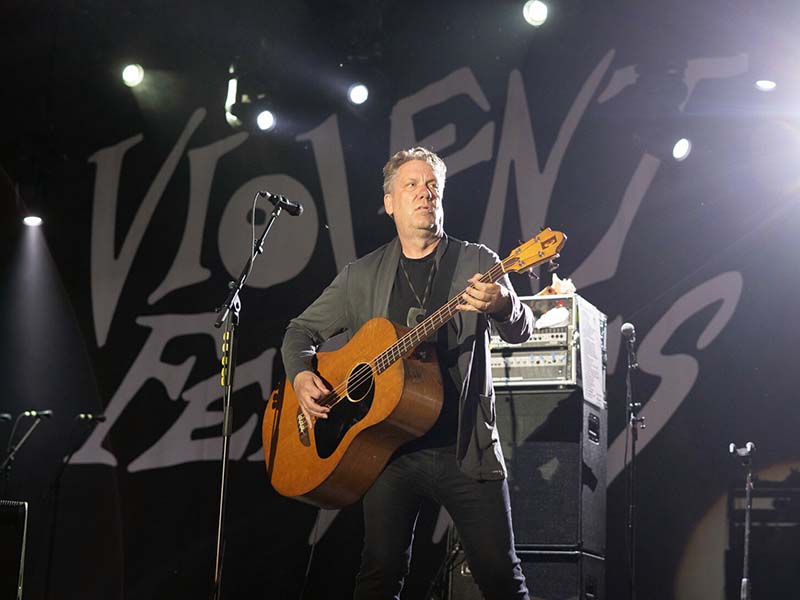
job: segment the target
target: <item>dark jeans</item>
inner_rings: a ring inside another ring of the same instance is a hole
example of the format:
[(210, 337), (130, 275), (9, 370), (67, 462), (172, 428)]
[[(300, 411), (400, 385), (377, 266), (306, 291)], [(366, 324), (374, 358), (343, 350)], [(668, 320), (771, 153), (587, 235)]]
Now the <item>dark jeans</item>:
[(519, 560), (514, 550), (509, 497), (506, 480), (479, 482), (461, 472), (456, 463), (454, 449), (448, 448), (419, 450), (394, 458), (366, 494), (363, 501), (365, 528), (364, 548), (354, 596), (356, 600), (380, 600), (399, 599), (405, 577), (409, 571), (413, 534), (422, 499), (428, 497), (444, 506), (454, 521), (474, 577), (487, 600), (529, 599)]

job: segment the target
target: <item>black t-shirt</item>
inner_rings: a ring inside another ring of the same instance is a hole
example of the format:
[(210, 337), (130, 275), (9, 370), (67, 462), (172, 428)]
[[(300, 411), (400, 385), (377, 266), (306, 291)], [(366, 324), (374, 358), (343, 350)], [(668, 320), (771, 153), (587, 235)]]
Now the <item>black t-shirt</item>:
[[(443, 386), (443, 405), (438, 420), (424, 436), (407, 444), (398, 451), (402, 453), (423, 448), (436, 448), (454, 445), (456, 441), (458, 422), (458, 403), (462, 378), (457, 365), (458, 347), (454, 326), (451, 321), (434, 334), (437, 353)], [(407, 319), (410, 308), (420, 308), (420, 301), (424, 301), (425, 316), (429, 315), (450, 299), (446, 297), (434, 297), (434, 289), (448, 290), (449, 286), (439, 280), (439, 276), (447, 277), (447, 274), (438, 272), (436, 262), (436, 251), (421, 259), (411, 259), (401, 255), (390, 298), (388, 312), (389, 319), (403, 326), (408, 326)], [(448, 244), (445, 253), (459, 251), (455, 244)], [(442, 256), (440, 264), (447, 263)]]

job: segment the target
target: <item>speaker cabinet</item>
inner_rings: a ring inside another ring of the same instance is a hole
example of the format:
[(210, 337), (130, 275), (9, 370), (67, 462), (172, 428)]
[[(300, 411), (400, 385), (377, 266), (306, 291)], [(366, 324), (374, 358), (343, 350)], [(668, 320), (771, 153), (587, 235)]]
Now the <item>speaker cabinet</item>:
[(27, 519), (27, 503), (10, 501), (0, 500), (0, 598), (21, 600), (24, 568), (24, 560)]
[[(517, 551), (532, 600), (605, 600), (605, 564), (603, 558), (578, 551)], [(468, 564), (462, 558), (456, 561), (449, 578), (448, 600), (483, 600), (483, 596), (471, 575)]]
[(508, 473), (515, 541), (517, 550), (576, 550), (604, 556), (606, 540), (606, 489), (607, 411), (585, 401), (580, 388), (554, 391), (525, 390), (501, 391), (496, 392), (496, 417)]

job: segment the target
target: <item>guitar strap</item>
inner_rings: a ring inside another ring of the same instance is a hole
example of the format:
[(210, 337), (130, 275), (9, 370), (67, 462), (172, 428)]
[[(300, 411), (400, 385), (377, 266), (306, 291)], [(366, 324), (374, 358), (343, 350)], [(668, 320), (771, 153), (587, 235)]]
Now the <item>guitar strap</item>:
[[(435, 335), (439, 365), (442, 374), (443, 402), (439, 418), (420, 444), (436, 447), (455, 444), (458, 428), (458, 401), (462, 378), (458, 365), (458, 328), (461, 315), (457, 314), (449, 323), (439, 329)], [(431, 298), (431, 313), (446, 303), (450, 299), (451, 289), (462, 290), (468, 283), (454, 281), (462, 245), (458, 240), (447, 240), (447, 245), (439, 260)]]
[[(449, 295), (451, 286), (454, 277), (460, 251), (461, 245), (456, 239), (452, 240), (456, 243), (450, 243), (450, 238), (445, 236), (443, 252), (437, 257), (436, 266), (437, 271), (435, 275), (430, 299), (428, 303), (427, 314), (431, 314), (443, 305), (450, 299)], [(465, 281), (463, 287), (467, 287)]]

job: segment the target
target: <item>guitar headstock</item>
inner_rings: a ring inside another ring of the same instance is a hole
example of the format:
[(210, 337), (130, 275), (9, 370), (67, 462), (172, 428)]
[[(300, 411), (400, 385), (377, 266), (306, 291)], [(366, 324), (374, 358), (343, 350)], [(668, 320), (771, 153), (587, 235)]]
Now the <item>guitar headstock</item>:
[(566, 241), (567, 237), (561, 232), (546, 228), (534, 237), (513, 250), (503, 262), (504, 271), (520, 273), (531, 269), (543, 263), (557, 258)]

